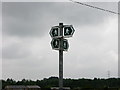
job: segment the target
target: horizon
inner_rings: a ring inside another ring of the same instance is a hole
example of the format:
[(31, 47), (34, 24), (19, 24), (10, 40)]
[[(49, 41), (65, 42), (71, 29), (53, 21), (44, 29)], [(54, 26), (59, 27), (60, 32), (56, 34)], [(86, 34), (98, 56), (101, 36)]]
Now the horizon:
[[(83, 79), (88, 79), (92, 80), (97, 79), (102, 79), (106, 80), (111, 79), (120, 79), (118, 76), (118, 78), (116, 77), (103, 78), (98, 78), (100, 77), (96, 78), (97, 77), (91, 78), (87, 78), (83, 77), (79, 78), (64, 78), (63, 76), (63, 79), (72, 79), (76, 80)], [(4, 80), (11, 79), (15, 81), (20, 81), (24, 80), (24, 79), (29, 81), (30, 80), (34, 81), (41, 80), (39, 81), (46, 79), (54, 78), (58, 78), (59, 80), (59, 77), (55, 76), (49, 76), (51, 77), (47, 77), (40, 79), (36, 79), (36, 80), (24, 78), (19, 80), (15, 80), (14, 78), (0, 79), (0, 80)]]

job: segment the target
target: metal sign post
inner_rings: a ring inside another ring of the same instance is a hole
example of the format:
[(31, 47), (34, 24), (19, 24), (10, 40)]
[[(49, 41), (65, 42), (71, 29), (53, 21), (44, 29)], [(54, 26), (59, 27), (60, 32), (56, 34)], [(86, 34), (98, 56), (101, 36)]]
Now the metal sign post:
[(56, 50), (59, 50), (59, 90), (63, 90), (63, 51), (67, 51), (69, 46), (67, 39), (63, 39), (66, 38), (72, 37), (73, 34), (75, 30), (74, 29), (72, 26), (73, 25), (63, 25), (63, 23), (59, 23), (59, 26), (56, 26), (52, 27), (51, 31), (50, 29), (50, 35), (53, 39), (52, 38), (51, 44), (52, 48)]
[(60, 39), (60, 44), (59, 57), (59, 90), (63, 90), (63, 23), (59, 23), (60, 30), (60, 34), (62, 37)]

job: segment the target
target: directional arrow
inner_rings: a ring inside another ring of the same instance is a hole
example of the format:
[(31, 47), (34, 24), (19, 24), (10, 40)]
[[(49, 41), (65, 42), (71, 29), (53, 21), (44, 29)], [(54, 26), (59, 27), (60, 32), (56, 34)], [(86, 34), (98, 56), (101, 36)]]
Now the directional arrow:
[(65, 39), (63, 41), (63, 50), (66, 51), (67, 51), (69, 47), (68, 41), (69, 40)]
[[(59, 50), (60, 50), (60, 39), (56, 38), (53, 38), (51, 42), (52, 49)], [(62, 49), (65, 51), (67, 51), (69, 46), (68, 41), (67, 39), (63, 39)]]
[(52, 49), (59, 50), (60, 48), (60, 40), (55, 38), (53, 38), (51, 42)]
[(65, 38), (72, 37), (75, 30), (74, 29), (72, 25), (64, 25), (64, 31), (63, 29), (64, 33), (63, 35)]
[(50, 36), (53, 38), (57, 38), (61, 37), (60, 34), (60, 30), (59, 26), (55, 26), (51, 28), (50, 32)]

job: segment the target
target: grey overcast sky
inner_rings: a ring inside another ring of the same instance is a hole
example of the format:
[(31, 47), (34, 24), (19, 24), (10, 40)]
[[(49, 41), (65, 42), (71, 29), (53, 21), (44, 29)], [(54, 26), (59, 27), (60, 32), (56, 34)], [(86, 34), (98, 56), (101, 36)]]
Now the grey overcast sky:
[[(52, 50), (50, 43), (52, 39), (49, 34), (51, 27), (57, 25), (62, 22), (66, 25), (73, 25), (75, 32), (72, 38), (68, 38), (69, 48), (68, 52), (64, 52), (64, 78), (95, 78), (93, 77), (102, 78), (108, 78), (108, 71), (110, 71), (110, 77), (118, 77), (118, 16), (114, 14), (107, 12), (102, 11), (84, 6), (70, 2), (3, 2), (2, 5), (2, 79), (12, 78), (16, 80), (20, 80), (24, 78), (29, 79), (35, 80), (37, 79), (41, 79), (52, 76), (58, 76), (58, 51)], [(117, 12), (117, 2), (85, 2), (91, 5), (97, 6)]]

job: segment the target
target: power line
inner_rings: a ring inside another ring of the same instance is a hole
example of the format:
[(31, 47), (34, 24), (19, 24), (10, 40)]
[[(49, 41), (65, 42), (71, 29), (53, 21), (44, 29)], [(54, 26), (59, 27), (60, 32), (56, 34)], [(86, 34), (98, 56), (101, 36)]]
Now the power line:
[(73, 2), (76, 3), (89, 7), (101, 10), (107, 12), (115, 14), (120, 15), (120, 13), (119, 13), (109, 10), (98, 7), (87, 4), (75, 1), (71, 0), (68, 0)]

